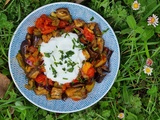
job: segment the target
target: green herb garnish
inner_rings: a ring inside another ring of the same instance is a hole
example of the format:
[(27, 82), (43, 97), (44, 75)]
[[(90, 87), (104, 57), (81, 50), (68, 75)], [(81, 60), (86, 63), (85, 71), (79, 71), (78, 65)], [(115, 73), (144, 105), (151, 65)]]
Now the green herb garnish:
[(50, 65), (52, 72), (52, 74), (55, 76), (53, 77), (57, 77), (57, 72), (53, 66), (51, 65)]
[(68, 78), (63, 78), (64, 80), (68, 80)]
[(93, 21), (94, 19), (93, 15), (90, 19), (90, 21)]
[(73, 72), (74, 68), (72, 67), (66, 70), (69, 72)]
[(102, 31), (102, 34), (106, 33), (109, 29), (108, 27), (107, 29)]

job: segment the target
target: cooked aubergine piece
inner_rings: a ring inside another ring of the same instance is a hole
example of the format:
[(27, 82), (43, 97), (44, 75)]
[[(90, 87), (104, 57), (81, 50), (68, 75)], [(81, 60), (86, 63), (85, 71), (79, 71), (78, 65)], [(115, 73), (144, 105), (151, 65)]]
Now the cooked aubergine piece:
[(35, 90), (34, 88), (34, 92), (38, 95), (46, 95), (50, 92), (48, 91), (43, 87), (38, 86)]
[(104, 45), (104, 41), (102, 37), (97, 37), (96, 40), (97, 41), (97, 45), (99, 53), (102, 53)]
[(102, 33), (98, 25), (99, 24), (96, 24), (93, 31), (94, 31), (94, 32), (96, 36), (101, 37), (102, 35)]
[(89, 59), (90, 57), (90, 55), (88, 51), (86, 50), (88, 49), (83, 49), (82, 52), (86, 59)]
[(107, 62), (107, 58), (106, 55), (101, 55), (101, 58), (98, 60), (96, 62), (94, 66), (97, 68), (102, 66)]
[(58, 26), (60, 21), (57, 17), (53, 17), (51, 18), (52, 20), (52, 26)]
[(93, 22), (85, 24), (88, 26), (86, 27), (93, 31), (97, 23), (96, 22)]
[(40, 72), (38, 68), (36, 67), (32, 69), (27, 75), (28, 79), (29, 78), (35, 79), (38, 75)]
[(96, 82), (101, 83), (102, 82), (104, 78), (107, 74), (103, 73), (104, 74), (99, 74), (95, 75), (95, 78)]
[(25, 89), (26, 88), (29, 90), (33, 89), (35, 81), (33, 80), (35, 79), (30, 79), (29, 81), (28, 79), (28, 84), (25, 85)]
[(27, 53), (28, 49), (31, 44), (31, 41), (26, 39), (27, 40), (24, 40), (21, 44), (20, 48), (20, 52), (24, 60), (25, 60), (25, 56)]
[(83, 20), (79, 19), (75, 19), (74, 22), (75, 26), (78, 27), (83, 27), (83, 26), (85, 23)]
[(53, 87), (51, 91), (51, 98), (54, 99), (62, 99), (62, 89), (60, 88)]
[(20, 66), (21, 68), (22, 66), (22, 68), (25, 72), (25, 63), (21, 54), (22, 53), (18, 53), (16, 56), (16, 58)]
[(69, 88), (65, 91), (65, 92), (68, 97), (76, 101), (79, 100), (83, 99), (87, 97), (87, 92), (85, 88), (83, 87), (71, 87)]
[(67, 8), (60, 8), (56, 10), (56, 15), (59, 19), (67, 21), (71, 21), (72, 19), (70, 14)]

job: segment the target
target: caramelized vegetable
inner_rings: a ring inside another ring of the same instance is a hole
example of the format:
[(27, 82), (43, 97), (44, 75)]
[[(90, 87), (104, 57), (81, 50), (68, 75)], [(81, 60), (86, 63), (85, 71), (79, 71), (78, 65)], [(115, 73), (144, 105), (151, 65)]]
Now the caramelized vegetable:
[(91, 92), (95, 84), (95, 81), (92, 81), (92, 82), (86, 85), (86, 90), (89, 92)]
[(71, 21), (71, 19), (72, 21), (71, 16), (68, 10), (69, 9), (64, 8), (60, 8), (56, 10), (56, 15), (59, 19), (67, 21)]
[(60, 88), (53, 87), (51, 91), (51, 98), (54, 99), (62, 99), (62, 89)]
[(74, 22), (75, 26), (78, 27), (83, 27), (85, 23), (83, 20), (79, 19), (75, 19)]
[(77, 87), (75, 88), (71, 87), (69, 88), (65, 91), (66, 95), (72, 99), (72, 100), (77, 101), (83, 99), (87, 97), (87, 93), (86, 95), (87, 92), (85, 88), (83, 87)]
[(45, 89), (43, 88), (45, 87), (41, 87), (39, 86), (35, 89), (34, 90), (37, 95), (46, 95), (50, 92)]

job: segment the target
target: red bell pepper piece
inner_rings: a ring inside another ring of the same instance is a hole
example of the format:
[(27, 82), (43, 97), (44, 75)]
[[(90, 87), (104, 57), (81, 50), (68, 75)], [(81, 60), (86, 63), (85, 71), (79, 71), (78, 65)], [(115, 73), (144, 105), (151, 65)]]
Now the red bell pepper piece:
[(91, 31), (88, 31), (90, 30), (86, 27), (84, 27), (84, 36), (88, 41), (92, 42), (94, 40), (95, 36)]
[(47, 77), (45, 77), (47, 76), (43, 74), (39, 74), (35, 79), (35, 80), (37, 83), (41, 83), (46, 82)]

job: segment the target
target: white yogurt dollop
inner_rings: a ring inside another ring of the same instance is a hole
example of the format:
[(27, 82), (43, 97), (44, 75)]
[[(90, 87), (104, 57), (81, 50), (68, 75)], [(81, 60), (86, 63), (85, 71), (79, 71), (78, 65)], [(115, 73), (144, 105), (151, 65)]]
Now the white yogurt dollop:
[(52, 81), (56, 81), (60, 84), (62, 84), (70, 82), (76, 78), (79, 72), (79, 70), (82, 66), (82, 63), (84, 59), (85, 61), (85, 56), (83, 55), (82, 50), (80, 47), (82, 47), (82, 45), (79, 41), (78, 43), (78, 38), (77, 34), (73, 33), (65, 33), (60, 37), (51, 38), (48, 43), (46, 43), (42, 42), (40, 49), (40, 51), (43, 55), (44, 64), (46, 71), (45, 73), (47, 77), (51, 79)]

